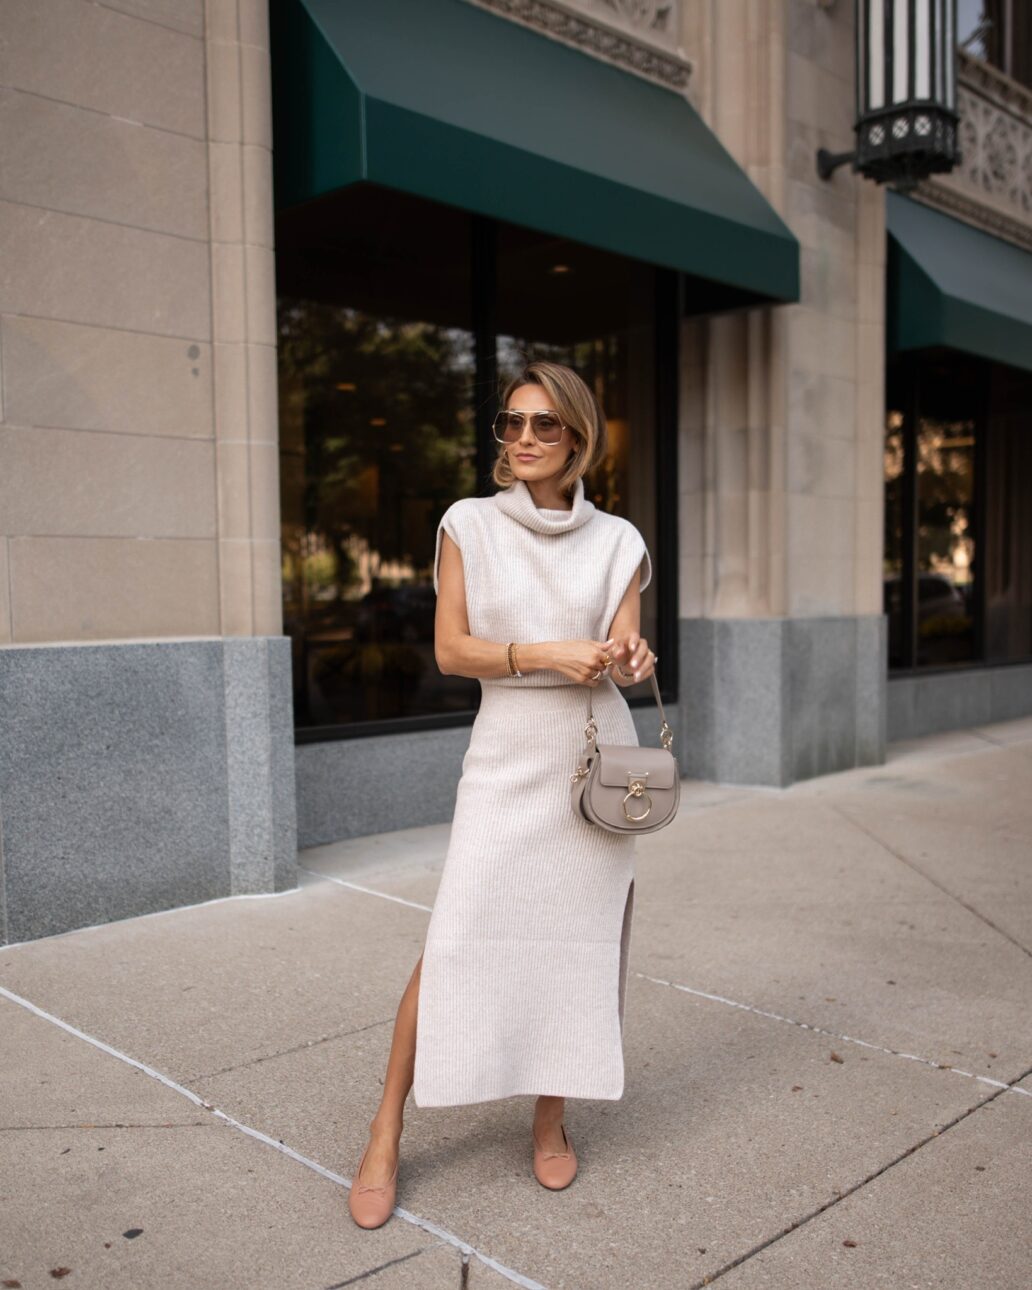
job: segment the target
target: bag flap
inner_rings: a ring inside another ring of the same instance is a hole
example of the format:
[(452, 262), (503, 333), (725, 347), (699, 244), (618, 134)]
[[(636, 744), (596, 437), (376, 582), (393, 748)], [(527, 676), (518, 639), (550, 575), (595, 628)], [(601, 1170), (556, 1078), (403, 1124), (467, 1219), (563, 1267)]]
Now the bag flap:
[(627, 787), (628, 771), (644, 774), (646, 788), (673, 789), (677, 765), (672, 753), (661, 747), (598, 744), (599, 766), (598, 777), (601, 784), (611, 787)]

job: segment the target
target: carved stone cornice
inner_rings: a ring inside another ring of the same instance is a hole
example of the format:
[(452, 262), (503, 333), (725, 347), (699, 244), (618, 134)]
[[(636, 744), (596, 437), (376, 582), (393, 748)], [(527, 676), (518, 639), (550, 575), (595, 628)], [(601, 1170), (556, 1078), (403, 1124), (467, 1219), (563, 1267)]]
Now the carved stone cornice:
[(961, 159), (954, 171), (923, 180), (914, 193), (923, 200), (1026, 249), (1032, 249), (1032, 91), (982, 60), (958, 49), (957, 107), (960, 116), (959, 137)]
[(470, 3), (529, 27), (580, 50), (684, 95), (693, 69), (693, 63), (681, 53), (679, 43), (680, 0), (465, 0)]
[(941, 182), (941, 177), (936, 176), (919, 182), (913, 190), (907, 194), (996, 236), (1012, 242), (1026, 250), (1032, 251), (1032, 225), (1023, 223), (987, 207), (961, 190), (946, 187)]

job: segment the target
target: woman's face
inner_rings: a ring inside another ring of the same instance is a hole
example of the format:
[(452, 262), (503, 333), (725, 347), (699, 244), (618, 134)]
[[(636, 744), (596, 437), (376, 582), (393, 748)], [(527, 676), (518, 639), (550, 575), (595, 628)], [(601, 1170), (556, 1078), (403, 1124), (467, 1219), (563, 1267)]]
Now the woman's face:
[[(518, 440), (506, 445), (514, 477), (530, 481), (542, 480), (561, 472), (576, 444), (574, 432), (568, 427), (564, 427), (556, 444), (541, 443), (536, 437), (528, 415), (523, 422), (522, 432)], [(507, 410), (525, 412), (550, 412), (560, 425), (562, 421), (544, 387), (534, 384), (525, 384), (515, 390), (508, 401)]]

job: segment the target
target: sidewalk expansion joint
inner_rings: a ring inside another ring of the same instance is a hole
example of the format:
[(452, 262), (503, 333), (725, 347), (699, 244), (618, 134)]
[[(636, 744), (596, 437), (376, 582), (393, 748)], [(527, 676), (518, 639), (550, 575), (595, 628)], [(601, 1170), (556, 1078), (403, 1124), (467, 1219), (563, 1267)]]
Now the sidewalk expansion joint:
[(263, 1062), (290, 1055), (375, 1028), (393, 1023), (395, 1017), (391, 1017), (374, 1021), (362, 1026), (336, 1032), (274, 1052), (260, 1055), (252, 1059), (210, 1072), (195, 1073), (190, 1076), (193, 1081), (202, 1081), (257, 1065)]
[[(1006, 1087), (989, 1095), (981, 1101), (959, 1113), (951, 1120), (942, 1125), (854, 1184), (772, 1236), (756, 1245), (698, 1281), (688, 1286), (684, 1290), (701, 1290), (712, 1285), (720, 1278), (758, 1254), (768, 1249), (821, 1214), (834, 1207), (890, 1170), (931, 1142), (941, 1137), (969, 1116), (978, 1112), (1002, 1095)], [(1032, 1074), (1031, 1067), (1017, 1078), (1024, 1079)]]
[(987, 916), (948, 888), (910, 859), (899, 852), (867, 827), (852, 817), (838, 804), (830, 803), (833, 809), (845, 820), (856, 828), (880, 847), (950, 899), (962, 907), (997, 934), (1010, 942), (1028, 956), (1032, 958), (1032, 950), (1010, 933), (995, 923)]
[(380, 1264), (344, 1281), (333, 1283), (325, 1288), (325, 1290), (341, 1290), (345, 1287), (351, 1286), (378, 1274), (387, 1269), (409, 1261), (440, 1247), (444, 1242), (438, 1241), (422, 1249), (416, 1250)]

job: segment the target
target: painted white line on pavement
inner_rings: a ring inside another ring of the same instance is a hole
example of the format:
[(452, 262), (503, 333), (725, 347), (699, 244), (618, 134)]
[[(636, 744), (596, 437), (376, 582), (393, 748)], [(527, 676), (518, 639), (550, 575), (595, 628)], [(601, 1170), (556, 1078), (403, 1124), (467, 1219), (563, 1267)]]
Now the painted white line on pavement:
[(431, 907), (421, 903), (412, 901), (346, 880), (330, 875), (322, 874), (299, 865), (298, 867), (300, 871), (324, 881), (328, 881), (347, 888), (399, 903), (431, 913)]
[(783, 1022), (837, 1039), (843, 1042), (855, 1044), (886, 1054), (914, 1061), (985, 1083), (993, 1087), (1032, 1097), (1032, 1092), (1000, 1080), (966, 1071), (919, 1056), (895, 1050), (766, 1010), (664, 979), (653, 977), (636, 970), (633, 974), (647, 980), (730, 1006), (746, 1010), (758, 1015)]
[[(1032, 1090), (1017, 1087), (1006, 1082), (945, 1065), (934, 1060), (906, 1053), (852, 1037), (712, 993), (707, 992), (682, 984), (651, 976), (638, 970), (632, 973), (643, 979), (762, 1016), (826, 1035), (844, 1042), (855, 1044), (886, 1054), (914, 1061), (985, 1083), (993, 1087), (1032, 1097)], [(414, 902), (328, 875), (320, 875), (306, 869), (307, 873), (352, 889), (409, 905), (430, 912), (432, 907)]]
[[(197, 1094), (157, 1070), (77, 1028), (0, 985), (0, 995), (112, 1056), (150, 1076), (225, 1122), (229, 1126), (269, 1146), (337, 1184), (350, 1188), (351, 1180), (339, 1175), (266, 1134), (233, 1118)], [(527, 1290), (547, 1290), (543, 1285), (507, 1267), (431, 1221), (396, 1206), (392, 1213), (474, 1257), (507, 1279)]]

